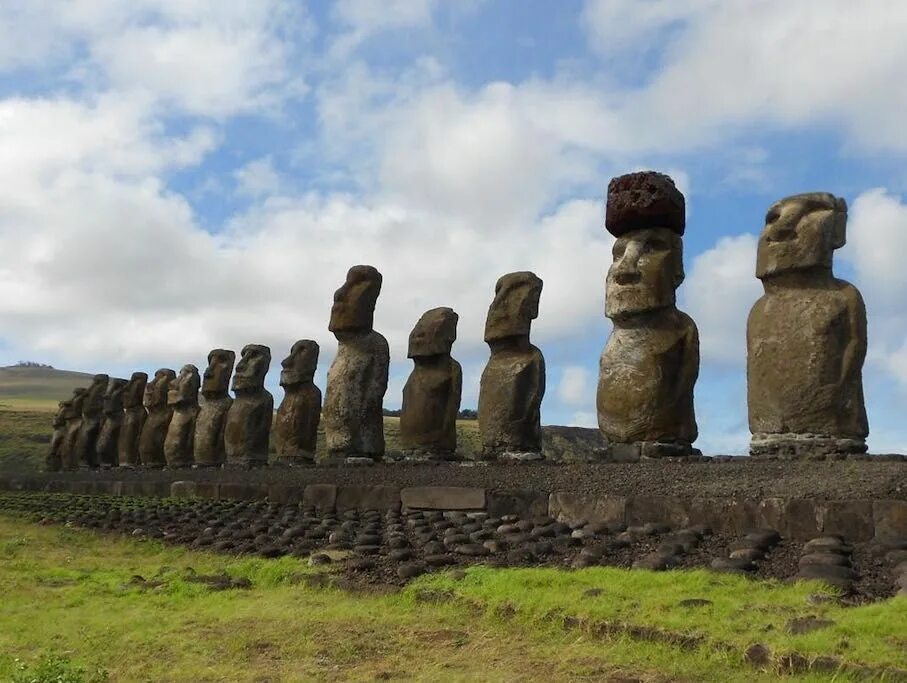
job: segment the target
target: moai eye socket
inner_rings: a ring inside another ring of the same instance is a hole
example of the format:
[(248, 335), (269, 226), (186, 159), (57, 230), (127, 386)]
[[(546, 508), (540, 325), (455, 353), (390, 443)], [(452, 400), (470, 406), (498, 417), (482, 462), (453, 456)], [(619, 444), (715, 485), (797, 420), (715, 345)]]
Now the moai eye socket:
[(770, 224), (778, 220), (781, 214), (780, 209), (772, 206), (767, 213), (765, 219), (765, 224)]
[(618, 239), (614, 244), (612, 250), (612, 256), (614, 259), (618, 259), (624, 255), (626, 248), (626, 240)]

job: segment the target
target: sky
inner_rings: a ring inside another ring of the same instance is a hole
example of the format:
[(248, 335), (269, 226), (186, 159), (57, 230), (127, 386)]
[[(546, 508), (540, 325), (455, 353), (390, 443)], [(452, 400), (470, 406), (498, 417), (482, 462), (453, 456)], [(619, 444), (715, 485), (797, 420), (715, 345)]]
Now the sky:
[(372, 264), (385, 276), (374, 325), (391, 343), (391, 378), (384, 405), (397, 409), (411, 364), (406, 358), (407, 334), (425, 309), (450, 305), (461, 315), (454, 355), (464, 365), (463, 406), (474, 408), (487, 351), (481, 333), (497, 277), (512, 270), (532, 270), (545, 281), (532, 340), (544, 353), (549, 371), (542, 423), (594, 426), (598, 359), (611, 327), (602, 310), (612, 239), (603, 228), (605, 190), (611, 176), (652, 168), (670, 174), (687, 197), (686, 268), (677, 302), (699, 325), (702, 358), (695, 398), (701, 448), (708, 454), (746, 451), (745, 320), (762, 287), (754, 275), (756, 242), (768, 206), (784, 195), (824, 190), (846, 198), (849, 206), (847, 245), (836, 253), (835, 272), (861, 289), (869, 312), (869, 350), (864, 372), (872, 452), (907, 452), (907, 97), (907, 4), (899, 0), (327, 0), (8, 0), (0, 4), (0, 365), (26, 360), (117, 376), (192, 363), (203, 369), (208, 349), (262, 343), (273, 349), (268, 385), (279, 402), (278, 365), (296, 339), (311, 338), (322, 346), (316, 382), (322, 387), (337, 344), (327, 329), (332, 296), (351, 264)]

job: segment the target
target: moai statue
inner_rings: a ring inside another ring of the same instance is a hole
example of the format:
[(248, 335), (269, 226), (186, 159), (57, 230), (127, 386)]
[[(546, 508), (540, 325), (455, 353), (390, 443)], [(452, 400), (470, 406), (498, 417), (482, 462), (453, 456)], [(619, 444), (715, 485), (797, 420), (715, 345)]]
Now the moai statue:
[(439, 307), (428, 311), (422, 315), (409, 336), (408, 357), (414, 360), (414, 367), (404, 387), (400, 426), (401, 447), (406, 458), (418, 460), (456, 460), (456, 420), (460, 404), (462, 385), (462, 372), (460, 364), (449, 355), (456, 337), (458, 316), (451, 308)]
[(684, 278), (682, 241), (685, 225), (685, 199), (669, 176), (649, 171), (624, 175), (612, 179), (608, 186), (606, 228), (614, 236), (613, 259), (606, 278), (605, 313), (614, 325), (600, 360), (597, 406), (599, 428), (608, 442), (605, 459), (631, 461), (647, 458), (700, 454), (692, 445), (698, 435), (692, 395), (699, 370), (699, 344), (697, 327), (689, 316), (675, 307), (675, 293)]
[(172, 409), (168, 404), (169, 389), (177, 376), (172, 369), (163, 368), (156, 371), (153, 379), (146, 385), (143, 398), (143, 404), (147, 412), (147, 416), (143, 426), (139, 442), (139, 453), (141, 465), (147, 468), (156, 469), (162, 469), (166, 464), (166, 459), (164, 453), (164, 445), (172, 415)]
[(147, 374), (143, 372), (134, 372), (123, 390), (122, 399), (124, 413), (118, 441), (119, 467), (133, 468), (141, 465), (141, 458), (139, 452), (139, 442), (147, 414), (143, 401), (148, 378)]
[(545, 363), (541, 351), (530, 343), (531, 321), (537, 317), (543, 282), (534, 273), (523, 271), (503, 275), (496, 283), (494, 299), (489, 308), (486, 320), (484, 339), (491, 349), (491, 355), (481, 377), (478, 404), (478, 420), (482, 450), (481, 457), (486, 460), (521, 461), (542, 460), (542, 441), (540, 419), (540, 408), (545, 390)]
[(128, 384), (127, 380), (118, 378), (110, 378), (104, 397), (103, 408), (103, 419), (96, 446), (97, 460), (102, 468), (108, 468), (117, 467), (119, 463), (119, 437), (124, 419), (123, 394)]
[(227, 414), (224, 434), (227, 463), (247, 467), (257, 467), (267, 465), (271, 429), (273, 418), (273, 396), (263, 387), (271, 359), (270, 349), (265, 345), (249, 344), (243, 348), (233, 376), (233, 389), (235, 398)]
[(82, 409), (82, 421), (76, 446), (76, 456), (80, 467), (95, 468), (99, 466), (96, 449), (98, 435), (99, 435), (103, 418), (104, 399), (109, 381), (108, 374), (96, 374), (87, 390)]
[(179, 374), (171, 384), (168, 393), (168, 405), (173, 411), (164, 443), (164, 455), (168, 467), (174, 469), (191, 467), (193, 463), (193, 445), (196, 421), (199, 411), (199, 398), (200, 379), (198, 368), (191, 364), (186, 364), (181, 369)]
[(318, 361), (319, 347), (314, 340), (300, 340), (293, 344), (288, 357), (283, 360), (280, 382), (285, 391), (285, 396), (276, 412), (275, 433), (277, 453), (277, 463), (289, 466), (314, 463), (317, 440), (317, 431), (321, 414), (321, 390), (312, 382)]
[(807, 193), (783, 199), (770, 206), (758, 245), (756, 275), (762, 281), (765, 292), (752, 308), (747, 325), (747, 372), (749, 424), (752, 435), (750, 454), (787, 457), (830, 456), (865, 452), (868, 429), (862, 386), (862, 368), (867, 348), (867, 326), (865, 306), (856, 287), (832, 275), (833, 252), (844, 245), (847, 214), (846, 201), (827, 193)]
[(335, 292), (329, 328), (338, 340), (338, 352), (328, 372), (323, 414), (328, 455), (327, 463), (380, 461), (385, 451), (383, 424), (383, 398), (387, 388), (389, 367), (389, 349), (386, 339), (373, 329), (374, 308), (382, 285), (382, 275), (372, 266), (358, 265), (349, 269), (345, 283)]
[(232, 350), (214, 349), (208, 354), (208, 364), (204, 373), (201, 389), (202, 399), (195, 425), (194, 446), (194, 461), (196, 467), (221, 467), (226, 461), (224, 434), (227, 414), (233, 401), (228, 392), (236, 355)]
[(77, 449), (82, 422), (82, 414), (83, 406), (88, 388), (75, 388), (70, 400), (64, 402), (65, 406), (63, 417), (65, 421), (65, 434), (61, 450), (61, 462), (64, 470), (76, 470), (79, 466), (78, 453)]
[(71, 401), (62, 401), (58, 403), (58, 409), (55, 414), (52, 422), (53, 430), (45, 465), (46, 472), (55, 472), (61, 470), (63, 466), (62, 457), (66, 431), (66, 413), (69, 406), (71, 406)]

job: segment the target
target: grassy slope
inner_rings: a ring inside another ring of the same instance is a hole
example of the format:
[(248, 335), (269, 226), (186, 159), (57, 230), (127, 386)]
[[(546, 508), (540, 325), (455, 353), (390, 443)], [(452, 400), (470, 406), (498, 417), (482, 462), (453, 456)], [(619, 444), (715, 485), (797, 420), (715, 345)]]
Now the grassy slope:
[[(0, 471), (38, 471), (43, 467), (52, 430), (51, 419), (59, 401), (69, 397), (74, 387), (89, 385), (92, 376), (87, 374), (43, 368), (0, 367)], [(544, 449), (547, 456), (554, 459), (581, 458), (600, 444), (597, 430), (563, 427), (544, 427)], [(465, 458), (473, 459), (480, 449), (478, 423), (474, 420), (458, 421), (458, 449)], [(386, 446), (389, 451), (399, 450), (399, 417), (385, 417)], [(324, 456), (325, 442), (321, 428), (318, 443), (319, 456)], [(275, 444), (272, 438), (272, 453)]]
[[(907, 599), (858, 608), (843, 608), (832, 603), (810, 604), (809, 595), (824, 591), (815, 584), (790, 586), (754, 583), (739, 577), (709, 575), (701, 572), (657, 574), (600, 568), (579, 571), (470, 569), (461, 581), (447, 574), (424, 577), (400, 593), (352, 593), (311, 582), (315, 570), (292, 558), (273, 560), (231, 558), (161, 546), (158, 542), (108, 538), (89, 532), (0, 518), (0, 680), (10, 676), (16, 657), (31, 662), (46, 654), (66, 655), (87, 669), (106, 668), (113, 680), (215, 681), (404, 679), (432, 681), (601, 680), (618, 673), (650, 680), (754, 681), (774, 679), (745, 666), (738, 648), (727, 651), (712, 646), (719, 641), (739, 648), (758, 641), (785, 652), (795, 648), (807, 655), (836, 654), (868, 664), (907, 667)], [(707, 645), (690, 648), (620, 635), (594, 635), (590, 629), (563, 627), (564, 615), (655, 627), (706, 636)], [(252, 580), (253, 589), (213, 592), (183, 578), (189, 566), (199, 573), (226, 572)], [(783, 627), (789, 618), (809, 614), (831, 619), (836, 625), (804, 636), (787, 636)], [(129, 584), (133, 574), (162, 581), (152, 591)], [(697, 610), (676, 606), (684, 598), (706, 598), (714, 604)], [(445, 601), (425, 601), (425, 595), (455, 596)], [(603, 592), (592, 599), (585, 592), (591, 587)], [(814, 675), (795, 680), (827, 680)]]

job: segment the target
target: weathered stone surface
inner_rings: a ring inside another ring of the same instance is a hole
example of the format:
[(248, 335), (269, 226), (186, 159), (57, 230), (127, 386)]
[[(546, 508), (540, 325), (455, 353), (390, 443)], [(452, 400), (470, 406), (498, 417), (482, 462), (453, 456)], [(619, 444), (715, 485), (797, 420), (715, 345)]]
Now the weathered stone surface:
[(838, 535), (850, 542), (861, 542), (871, 540), (875, 532), (872, 501), (862, 500), (852, 501), (828, 501), (818, 505), (817, 510), (821, 518), (822, 533)]
[(785, 526), (776, 530), (793, 539), (810, 539), (822, 534), (822, 515), (817, 502), (813, 500), (795, 498), (787, 501), (785, 513)]
[(126, 379), (110, 378), (103, 400), (103, 418), (96, 444), (97, 461), (103, 468), (117, 467), (119, 463), (119, 438), (124, 418), (123, 395), (128, 383)]
[(377, 460), (383, 457), (385, 450), (383, 423), (383, 398), (387, 388), (389, 365), (389, 349), (386, 339), (373, 329), (374, 308), (382, 286), (382, 276), (373, 266), (353, 266), (347, 273), (346, 282), (335, 292), (329, 329), (338, 340), (338, 352), (329, 370), (323, 410), (323, 417), (329, 462), (341, 462), (347, 458), (368, 458)]
[(488, 310), (484, 338), (492, 353), (481, 377), (478, 404), (478, 417), (483, 459), (505, 458), (508, 453), (541, 453), (540, 407), (545, 391), (545, 363), (541, 351), (530, 343), (530, 329), (532, 320), (538, 316), (538, 309), (543, 283), (534, 273), (525, 271), (506, 274), (496, 282), (495, 297)]
[(122, 398), (124, 413), (118, 440), (118, 461), (120, 467), (135, 467), (141, 464), (139, 449), (140, 438), (147, 414), (143, 402), (143, 398), (148, 378), (147, 374), (143, 372), (134, 372), (123, 391)]
[(193, 443), (193, 457), (196, 467), (219, 467), (226, 463), (226, 451), (224, 436), (227, 414), (234, 400), (227, 394), (235, 360), (235, 354), (232, 350), (214, 349), (208, 353), (208, 364), (204, 372), (201, 390), (202, 397), (196, 419)]
[(875, 540), (893, 540), (907, 538), (907, 501), (893, 500), (878, 500), (873, 502), (873, 512), (875, 535)]
[(657, 496), (631, 496), (626, 499), (625, 519), (626, 525), (640, 525), (648, 523), (662, 523), (674, 528), (680, 528), (688, 526), (691, 522), (689, 512), (685, 501), (677, 497)]
[(618, 237), (634, 230), (655, 227), (667, 228), (680, 236), (684, 235), (685, 223), (685, 200), (683, 195), (676, 187), (674, 182), (669, 176), (651, 171), (643, 171), (615, 177), (609, 183), (607, 195), (607, 208), (605, 226), (610, 233)]
[(177, 376), (172, 369), (163, 368), (156, 371), (154, 377), (145, 387), (143, 403), (147, 412), (147, 416), (143, 426), (139, 442), (139, 453), (141, 465), (147, 468), (163, 468), (166, 464), (164, 453), (164, 444), (172, 414), (172, 410), (168, 403), (168, 394), (171, 384)]
[(549, 516), (563, 522), (571, 522), (579, 520), (584, 520), (591, 523), (597, 522), (625, 524), (627, 499), (622, 497), (588, 495), (562, 491), (551, 493), (549, 499)]
[(400, 424), (401, 445), (407, 457), (414, 459), (454, 459), (456, 452), (456, 419), (460, 404), (462, 385), (462, 372), (460, 364), (449, 355), (456, 337), (458, 316), (452, 309), (443, 307), (430, 310), (423, 314), (410, 334), (408, 355), (414, 362), (414, 367), (404, 387)]
[(273, 397), (264, 387), (264, 382), (271, 360), (270, 349), (265, 345), (249, 344), (244, 347), (233, 377), (233, 389), (235, 398), (227, 414), (224, 434), (227, 463), (249, 467), (267, 465), (270, 434), (273, 417)]
[(104, 398), (109, 380), (108, 374), (96, 374), (86, 392), (82, 408), (82, 419), (76, 446), (76, 458), (80, 467), (96, 468), (99, 466), (96, 449), (98, 436), (100, 432), (101, 424), (103, 418)]
[(82, 421), (82, 409), (87, 392), (87, 388), (75, 388), (73, 392), (71, 399), (65, 403), (63, 417), (65, 421), (65, 433), (63, 442), (61, 446), (61, 461), (63, 469), (74, 470), (78, 468), (77, 447)]
[(66, 416), (67, 408), (71, 406), (71, 401), (60, 401), (52, 422), (53, 431), (45, 463), (45, 470), (49, 472), (55, 472), (63, 469), (63, 446), (66, 434)]
[(170, 484), (170, 496), (174, 498), (189, 498), (196, 497), (197, 493), (197, 484), (193, 481), (176, 481)]
[(484, 509), (486, 501), (485, 489), (472, 487), (421, 486), (405, 488), (400, 491), (400, 497), (403, 506), (412, 509), (443, 510), (479, 510)]
[(268, 496), (268, 486), (264, 484), (256, 484), (236, 482), (224, 482), (219, 485), (219, 497), (223, 499), (248, 500), (265, 500)]
[(201, 381), (197, 367), (192, 364), (186, 364), (181, 369), (179, 374), (168, 390), (168, 406), (173, 410), (164, 445), (164, 450), (167, 466), (174, 469), (191, 467), (194, 459), (193, 446), (196, 421), (199, 411), (199, 390)]
[(293, 344), (288, 357), (283, 360), (280, 382), (285, 391), (285, 395), (277, 411), (275, 422), (275, 437), (278, 463), (289, 465), (314, 463), (317, 441), (317, 432), (321, 416), (321, 405), (322, 395), (320, 389), (314, 384), (313, 379), (317, 366), (319, 347), (314, 340), (300, 340)]
[(290, 504), (294, 505), (302, 502), (304, 490), (302, 486), (284, 485), (270, 485), (268, 488), (268, 501), (286, 504)]
[(865, 305), (856, 287), (832, 275), (832, 252), (844, 245), (847, 210), (844, 200), (827, 193), (808, 193), (785, 198), (770, 207), (758, 247), (756, 273), (766, 291), (750, 311), (747, 329), (747, 362), (748, 404), (752, 455), (802, 457), (823, 453), (864, 452), (868, 426), (862, 390), (862, 368), (867, 345)]
[(549, 514), (549, 494), (544, 491), (518, 490), (486, 490), (486, 509), (489, 515), (496, 517), (515, 514), (528, 518), (538, 517)]
[(334, 510), (337, 498), (337, 486), (332, 484), (311, 484), (304, 487), (302, 501), (304, 505), (315, 507), (323, 511), (328, 510)]
[(676, 290), (684, 278), (682, 242), (684, 202), (670, 178), (652, 171), (614, 178), (609, 186), (606, 226), (617, 238), (613, 248), (613, 260), (606, 279), (606, 316), (613, 321), (613, 329), (601, 357), (597, 401), (599, 427), (616, 459), (626, 459), (626, 445), (636, 445), (641, 457), (683, 456), (693, 454), (692, 444), (698, 434), (693, 405), (693, 391), (699, 369), (699, 344), (697, 327), (690, 317), (676, 308)]
[(398, 510), (401, 504), (399, 488), (391, 486), (365, 486), (350, 485), (338, 487), (335, 506), (338, 511), (353, 509), (372, 510)]

